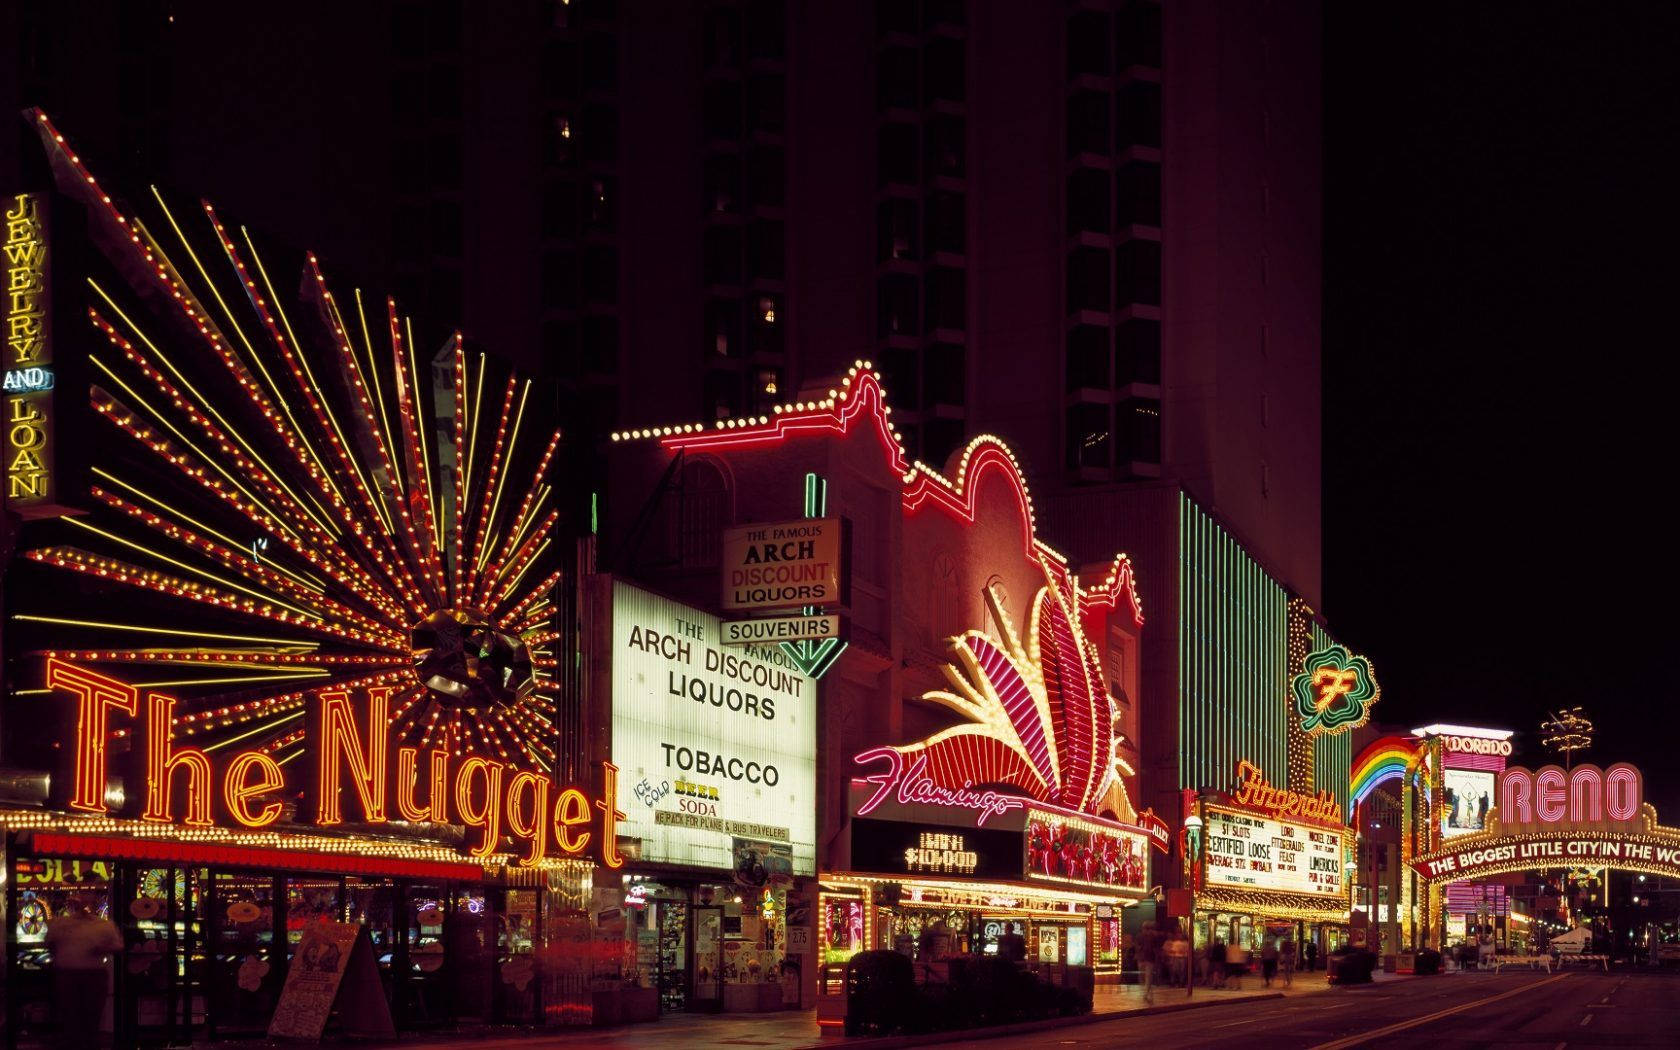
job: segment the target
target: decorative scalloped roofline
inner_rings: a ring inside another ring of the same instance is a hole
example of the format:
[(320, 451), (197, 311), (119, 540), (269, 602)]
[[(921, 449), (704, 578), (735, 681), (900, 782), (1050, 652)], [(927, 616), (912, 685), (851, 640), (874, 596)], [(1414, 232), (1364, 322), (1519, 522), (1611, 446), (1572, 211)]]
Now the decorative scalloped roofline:
[[(1066, 570), (1068, 558), (1037, 537), (1036, 513), (1024, 473), (1009, 446), (997, 435), (979, 434), (961, 451), (953, 478), (923, 462), (908, 459), (900, 433), (894, 428), (880, 375), (868, 360), (858, 360), (825, 398), (775, 405), (770, 415), (616, 431), (610, 435), (614, 443), (655, 440), (665, 449), (716, 452), (768, 447), (800, 434), (849, 434), (856, 425), (866, 425), (876, 434), (890, 467), (901, 477), (903, 506), (908, 514), (932, 504), (970, 525), (976, 520), (975, 488), (989, 470), (1001, 470), (1016, 492), (1022, 511), (1024, 552), (1031, 561), (1046, 558)], [(1130, 557), (1118, 553), (1105, 580), (1095, 588), (1077, 588), (1081, 610), (1101, 606), (1116, 607), (1121, 593), (1127, 597), (1136, 627), (1143, 626), (1144, 617)]]

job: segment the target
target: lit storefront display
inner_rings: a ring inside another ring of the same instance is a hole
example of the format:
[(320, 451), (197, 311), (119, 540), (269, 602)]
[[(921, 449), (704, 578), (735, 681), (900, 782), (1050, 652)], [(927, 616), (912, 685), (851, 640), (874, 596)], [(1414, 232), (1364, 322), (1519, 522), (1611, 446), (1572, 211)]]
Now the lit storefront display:
[[(872, 365), (861, 360), (825, 394), (779, 406), (760, 416), (632, 429), (615, 434), (615, 469), (655, 484), (677, 477), (732, 509), (714, 525), (672, 499), (644, 530), (649, 542), (717, 530), (722, 565), (702, 558), (706, 548), (687, 539), (660, 552), (674, 562), (722, 569), (724, 606), (804, 605), (799, 619), (746, 621), (759, 637), (809, 638), (779, 647), (821, 679), (820, 737), (828, 753), (816, 794), (818, 899), (806, 974), (867, 949), (899, 950), (927, 960), (1020, 947), (1033, 963), (1089, 967), (1113, 974), (1122, 967), (1121, 910), (1149, 896), (1152, 856), (1170, 843), (1167, 825), (1136, 809), (1138, 656), (1143, 617), (1127, 557), (1078, 569), (1037, 537), (1032, 501), (1013, 453), (994, 436), (978, 436), (941, 468), (909, 458)], [(661, 577), (661, 585), (694, 604), (716, 602), (712, 576), (693, 570)], [(806, 523), (789, 522), (791, 479), (806, 477)], [(816, 587), (814, 592), (740, 594), (769, 585)], [(839, 557), (849, 564), (838, 582), (825, 570)], [(782, 568), (769, 580), (755, 571), (773, 562)], [(852, 762), (835, 757), (841, 740)], [(839, 527), (840, 552), (827, 543)]]
[[(565, 761), (580, 735), (568, 684), (572, 631), (564, 537), (550, 473), (560, 436), (540, 425), (533, 385), (453, 336), (424, 354), (396, 304), (336, 298), (314, 258), (265, 249), (210, 208), (178, 210), (154, 192), (141, 214), (103, 188), (42, 114), (35, 120), (67, 208), (86, 212), (85, 302), (30, 297), (22, 306), (58, 315), (11, 325), (6, 395), (57, 397), (59, 419), (86, 406), (95, 458), (86, 476), (42, 455), (51, 477), (13, 479), (12, 492), (34, 497), (8, 572), (2, 792), (6, 1012), (12, 1038), (50, 1038), (47, 930), (66, 912), (84, 909), (113, 920), (124, 939), (108, 1023), (117, 1044), (263, 1034), (288, 1005), (285, 979), (306, 936), (329, 927), (366, 940), (390, 1019), (405, 1029), (469, 1020), (534, 1022), (587, 1014), (588, 976), (553, 949), (583, 926), (596, 872), (619, 868), (619, 783), (610, 762)], [(10, 199), (17, 236), (51, 233), (28, 196)], [(9, 366), (24, 350), (57, 377)], [(85, 363), (91, 384), (65, 379)]]
[(1189, 856), (1194, 873), (1196, 942), (1200, 945), (1216, 939), (1243, 949), (1259, 950), (1267, 933), (1300, 943), (1317, 936), (1320, 927), (1346, 927), (1349, 920), (1353, 834), (1344, 822), (1341, 807), (1327, 791), (1313, 796), (1272, 786), (1258, 767), (1241, 760), (1236, 771), (1237, 788), (1229, 793), (1185, 793), (1185, 819), (1198, 831)]
[[(1151, 843), (1165, 841), (1165, 830), (1096, 815), (1129, 811), (1126, 764), (1116, 760), (1116, 719), (1100, 670), (1094, 666), (1076, 608), (1080, 598), (1047, 563), (1024, 638), (1015, 632), (995, 591), (986, 595), (998, 636), (972, 630), (954, 640), (948, 690), (933, 691), (924, 698), (961, 715), (965, 720), (913, 745), (872, 748), (854, 760), (865, 774), (851, 782), (850, 859), (846, 869), (823, 876), (824, 959), (838, 960), (864, 947), (890, 948), (923, 959), (1003, 950), (1004, 937), (1017, 937), (1032, 960), (1111, 972), (1119, 967), (1113, 906), (1147, 894)], [(1106, 946), (1093, 959), (1092, 945)]]
[(788, 956), (789, 918), (809, 929), (803, 881), (815, 873), (816, 683), (777, 648), (726, 644), (719, 617), (619, 581), (599, 578), (601, 603), (591, 607), (597, 624), (611, 624), (607, 656), (598, 663), (611, 676), (610, 764), (619, 771), (616, 807), (625, 814), (617, 829), (627, 862), (619, 891), (604, 885), (600, 905), (622, 929), (621, 952), (607, 953), (603, 976), (619, 982), (622, 1019), (637, 1019), (649, 1012), (775, 1010), (799, 1002), (800, 967)]

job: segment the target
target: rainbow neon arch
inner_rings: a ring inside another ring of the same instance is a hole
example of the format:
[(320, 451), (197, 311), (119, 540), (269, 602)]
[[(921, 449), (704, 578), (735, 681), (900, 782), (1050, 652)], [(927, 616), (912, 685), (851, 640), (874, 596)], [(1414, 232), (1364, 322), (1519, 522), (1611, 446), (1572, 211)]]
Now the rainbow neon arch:
[(1420, 742), (1415, 738), (1397, 735), (1389, 735), (1377, 739), (1356, 757), (1352, 765), (1350, 784), (1350, 801), (1355, 804), (1362, 803), (1379, 785), (1392, 779), (1402, 780), (1418, 753)]

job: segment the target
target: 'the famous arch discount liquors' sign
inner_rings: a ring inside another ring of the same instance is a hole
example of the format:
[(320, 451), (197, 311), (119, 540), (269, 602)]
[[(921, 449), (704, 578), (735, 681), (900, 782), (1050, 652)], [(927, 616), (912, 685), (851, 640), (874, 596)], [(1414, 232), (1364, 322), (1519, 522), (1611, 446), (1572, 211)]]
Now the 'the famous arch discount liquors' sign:
[(617, 807), (627, 813), (622, 834), (640, 841), (641, 860), (729, 868), (740, 848), (785, 854), (795, 874), (813, 874), (815, 867), (815, 773), (816, 685), (776, 647), (726, 646), (718, 618), (615, 580), (612, 605), (612, 757), (621, 772)]

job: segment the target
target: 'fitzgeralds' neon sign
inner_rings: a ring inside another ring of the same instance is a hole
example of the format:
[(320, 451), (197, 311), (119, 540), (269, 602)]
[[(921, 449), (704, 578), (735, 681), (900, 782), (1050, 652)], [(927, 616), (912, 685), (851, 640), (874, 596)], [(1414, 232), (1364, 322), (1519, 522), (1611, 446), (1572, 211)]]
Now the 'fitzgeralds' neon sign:
[(1342, 824), (1342, 810), (1340, 804), (1326, 791), (1313, 796), (1273, 786), (1266, 779), (1263, 770), (1246, 760), (1239, 760), (1237, 768), (1238, 788), (1231, 797), (1236, 804), (1268, 813), (1280, 819), (1292, 818), (1335, 825)]
[[(622, 866), (616, 840), (618, 821), (626, 816), (607, 801), (617, 798), (617, 767), (604, 762), (600, 797), (592, 799), (576, 786), (557, 789), (551, 777), (481, 756), (457, 756), (445, 749), (396, 748), (392, 763), (389, 704), (395, 687), (367, 688), (365, 726), (358, 719), (348, 690), (321, 689), (309, 717), (307, 752), (314, 762), (305, 779), (317, 826), (340, 825), (350, 818), (380, 825), (393, 820), (462, 825), (478, 833), (468, 855), (483, 860), (509, 840), (518, 848), (520, 865), (535, 866), (547, 857), (596, 855), (611, 869)], [(222, 767), (219, 783), (211, 756), (204, 750), (174, 743), (174, 698), (148, 692), (143, 701), (137, 688), (54, 657), (47, 661), (47, 685), (77, 697), (78, 715), (68, 806), (79, 811), (105, 814), (112, 714), (134, 718), (134, 755), (144, 797), (132, 803), (140, 820), (208, 828), (223, 820), (254, 830), (279, 820), (284, 805), (274, 796), (288, 788), (283, 767), (261, 749), (235, 753)]]
[(919, 753), (906, 770), (904, 754), (893, 748), (881, 747), (859, 754), (853, 761), (864, 765), (881, 759), (887, 763), (885, 770), (860, 779), (877, 786), (874, 792), (858, 809), (857, 816), (867, 816), (893, 795), (900, 804), (927, 804), (969, 809), (977, 812), (976, 824), (983, 827), (989, 818), (1024, 808), (1026, 800), (992, 790), (975, 790), (969, 787), (951, 788), (937, 784), (926, 774), (927, 756)]

